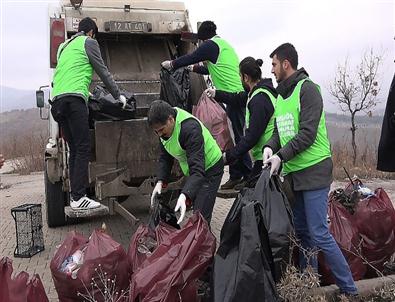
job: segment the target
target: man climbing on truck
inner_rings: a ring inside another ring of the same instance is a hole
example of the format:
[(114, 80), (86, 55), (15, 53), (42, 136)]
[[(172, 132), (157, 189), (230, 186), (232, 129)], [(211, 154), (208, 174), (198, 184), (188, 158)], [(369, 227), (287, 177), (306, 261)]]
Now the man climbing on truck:
[(93, 70), (97, 73), (114, 98), (117, 99), (125, 106), (126, 102), (125, 96), (121, 95), (118, 87), (108, 70), (102, 59), (98, 42), (94, 39), (98, 32), (96, 23), (91, 18), (87, 17), (80, 21), (78, 28), (78, 32), (59, 46), (57, 57), (57, 64), (53, 79), (52, 102), (51, 112), (53, 117), (59, 124), (63, 136), (67, 142), (70, 150), (69, 163), (71, 193), (70, 196), (70, 205), (72, 209), (79, 210), (98, 208), (101, 204), (86, 196), (86, 189), (89, 185), (88, 180), (88, 167), (90, 152), (90, 140), (88, 118), (88, 110), (87, 103), (89, 99), (89, 86), (92, 80)]

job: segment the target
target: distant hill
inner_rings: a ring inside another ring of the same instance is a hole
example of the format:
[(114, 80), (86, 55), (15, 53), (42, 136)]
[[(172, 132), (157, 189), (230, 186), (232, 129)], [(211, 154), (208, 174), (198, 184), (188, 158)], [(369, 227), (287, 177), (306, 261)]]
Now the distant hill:
[(1, 93), (0, 94), (0, 112), (5, 112), (17, 109), (27, 109), (36, 107), (35, 90), (28, 90), (18, 89), (10, 87), (4, 86), (0, 86)]
[[(381, 113), (373, 115), (371, 117), (365, 114), (363, 115), (357, 115), (356, 118), (356, 123), (360, 125), (377, 125), (381, 126), (383, 118), (383, 112), (379, 112)], [(333, 113), (326, 113), (326, 121), (329, 123), (341, 123), (350, 124), (350, 117), (349, 115)]]
[(0, 113), (0, 145), (7, 144), (16, 140), (21, 137), (31, 136), (42, 136), (46, 137), (48, 132), (48, 120), (41, 120), (40, 113), (38, 108), (33, 108), (29, 109), (14, 110)]
[[(0, 113), (0, 149), (4, 149), (4, 144), (8, 144), (12, 143), (19, 138), (27, 136), (45, 138), (48, 136), (48, 121), (44, 120), (41, 120), (39, 110), (38, 108), (33, 108), (31, 109), (19, 109)], [(368, 144), (374, 146), (378, 144), (381, 128), (382, 116), (375, 116), (371, 117), (365, 116), (358, 116), (356, 120), (358, 128), (357, 133), (357, 138), (358, 144)], [(328, 113), (326, 115), (329, 136), (332, 143), (348, 143), (350, 138), (350, 119), (348, 115)]]

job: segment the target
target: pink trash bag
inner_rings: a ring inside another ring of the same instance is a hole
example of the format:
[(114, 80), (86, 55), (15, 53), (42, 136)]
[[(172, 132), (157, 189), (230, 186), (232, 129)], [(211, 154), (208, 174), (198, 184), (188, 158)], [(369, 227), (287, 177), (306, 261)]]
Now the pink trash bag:
[(216, 141), (222, 151), (228, 150), (234, 146), (231, 134), (229, 127), (227, 115), (225, 111), (220, 104), (215, 101), (207, 96), (206, 92), (203, 92), (196, 106), (193, 105), (192, 114), (200, 120), (208, 129)]
[(42, 283), (40, 278), (38, 274), (34, 274), (32, 278), (29, 281), (29, 274), (23, 271), (18, 274), (12, 279), (13, 268), (12, 264), (12, 260), (4, 256), (0, 261), (0, 302), (49, 302)]

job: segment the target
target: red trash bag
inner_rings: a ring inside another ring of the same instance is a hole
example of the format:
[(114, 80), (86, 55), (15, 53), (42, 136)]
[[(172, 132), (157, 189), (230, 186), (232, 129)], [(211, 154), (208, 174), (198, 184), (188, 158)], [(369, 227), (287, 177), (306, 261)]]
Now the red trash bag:
[[(206, 270), (208, 266), (212, 261), (216, 245), (216, 239), (209, 229), (208, 225), (200, 213), (195, 212), (182, 229), (177, 230), (161, 222), (156, 228), (155, 233), (149, 230), (147, 226), (140, 226), (132, 238), (128, 252), (129, 261), (133, 269), (131, 278), (130, 295), (130, 302), (174, 302), (183, 301), (194, 302), (198, 302), (196, 281)], [(157, 242), (156, 246), (152, 246), (152, 239)]]
[(23, 271), (18, 274), (13, 278), (11, 277), (13, 272), (12, 260), (7, 257), (3, 257), (0, 262), (0, 302), (49, 302), (44, 287), (38, 274), (34, 274), (31, 280), (29, 280), (29, 274)]
[[(88, 240), (82, 235), (74, 231), (70, 232), (55, 254), (50, 264), (51, 273), (58, 296), (60, 302), (71, 302), (83, 300), (80, 294), (88, 295), (94, 297), (95, 301), (109, 301), (108, 296), (104, 298), (105, 285), (100, 280), (100, 275), (106, 279), (114, 280), (114, 289), (105, 293), (114, 298), (119, 296), (127, 290), (130, 276), (128, 262), (126, 253), (121, 245), (115, 241), (107, 234), (100, 230), (95, 230)], [(78, 250), (83, 250), (83, 261), (78, 271), (75, 276), (67, 274), (61, 270), (62, 265), (67, 258)], [(92, 282), (96, 283), (98, 287), (92, 286)], [(119, 301), (127, 301), (127, 298), (118, 300)]]
[[(361, 241), (361, 237), (360, 236), (352, 215), (343, 205), (334, 198), (333, 193), (330, 196), (328, 207), (328, 215), (330, 219), (329, 230), (336, 241), (344, 256), (349, 266), (353, 276), (354, 281), (361, 280), (365, 275), (367, 269), (366, 265), (359, 255), (357, 250)], [(321, 251), (318, 256), (319, 266), (319, 272), (321, 276), (321, 281), (323, 285), (334, 284), (335, 280), (329, 268), (325, 262), (323, 253)]]
[(229, 128), (228, 120), (227, 115), (225, 111), (221, 106), (221, 105), (214, 100), (208, 97), (204, 91), (195, 107), (193, 105), (192, 114), (200, 120), (206, 127), (210, 132), (216, 141), (222, 151), (226, 151), (234, 146), (231, 134)]
[[(367, 260), (372, 265), (381, 272), (383, 271), (383, 264), (390, 259), (391, 255), (395, 252), (395, 211), (391, 201), (384, 189), (379, 188), (375, 190), (374, 195), (363, 199), (359, 201), (355, 209), (354, 218), (360, 234), (363, 240), (362, 243), (362, 254)], [(372, 277), (378, 274), (370, 267), (368, 267), (368, 276)]]

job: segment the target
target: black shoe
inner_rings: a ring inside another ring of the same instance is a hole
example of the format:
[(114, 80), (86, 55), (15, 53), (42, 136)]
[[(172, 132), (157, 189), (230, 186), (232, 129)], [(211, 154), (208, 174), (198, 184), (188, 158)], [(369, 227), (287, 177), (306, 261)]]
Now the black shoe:
[(359, 296), (358, 293), (340, 293), (340, 296), (346, 297), (347, 299), (347, 301), (352, 302), (357, 302), (361, 301)]
[(240, 191), (245, 187), (246, 183), (246, 181), (242, 180), (244, 181), (242, 181), (236, 185), (234, 186), (234, 190), (236, 191)]
[(230, 179), (224, 184), (219, 188), (222, 190), (229, 190), (234, 189), (234, 187), (242, 182), (242, 178), (238, 179)]

